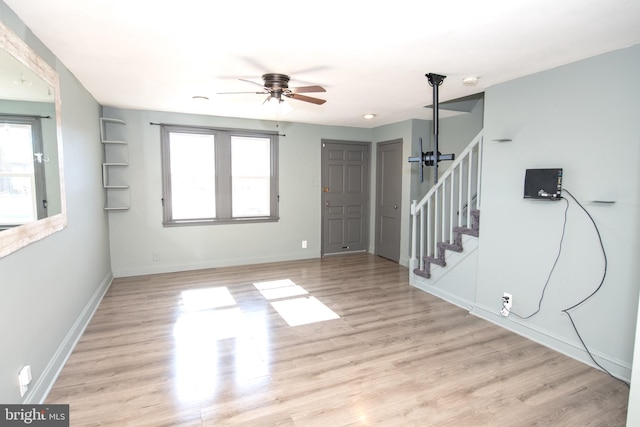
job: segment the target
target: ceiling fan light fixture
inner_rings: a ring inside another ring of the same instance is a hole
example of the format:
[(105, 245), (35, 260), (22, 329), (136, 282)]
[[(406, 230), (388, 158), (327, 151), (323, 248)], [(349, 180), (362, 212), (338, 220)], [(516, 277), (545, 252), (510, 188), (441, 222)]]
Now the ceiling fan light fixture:
[(272, 93), (267, 100), (263, 104), (266, 109), (274, 112), (279, 115), (286, 114), (292, 110), (292, 108), (289, 103), (284, 100), (280, 95), (281, 94)]
[(281, 100), (279, 106), (279, 113), (284, 115), (285, 114), (289, 113), (292, 109), (292, 108), (289, 102), (285, 102), (285, 100)]
[(281, 100), (283, 99), (280, 99), (272, 95), (271, 95), (268, 101), (268, 104), (272, 106), (276, 106), (284, 101)]

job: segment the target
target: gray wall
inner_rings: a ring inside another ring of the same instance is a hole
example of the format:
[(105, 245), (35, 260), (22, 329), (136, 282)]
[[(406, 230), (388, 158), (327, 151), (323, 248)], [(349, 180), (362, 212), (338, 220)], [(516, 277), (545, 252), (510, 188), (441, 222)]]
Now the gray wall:
[[(374, 252), (375, 220), (375, 171), (376, 157), (375, 143), (399, 139), (403, 141), (403, 159), (418, 151), (418, 137), (422, 137), (426, 148), (430, 138), (431, 122), (423, 120), (410, 120), (372, 129), (324, 126), (293, 123), (265, 121), (103, 107), (103, 116), (125, 120), (126, 125), (117, 131), (128, 142), (129, 166), (124, 173), (130, 186), (130, 210), (110, 213), (111, 256), (113, 272), (116, 277), (233, 265), (238, 265), (319, 257), (321, 252), (320, 152), (322, 139), (354, 141), (372, 141), (371, 164), (371, 187), (370, 252)], [(160, 144), (160, 126), (150, 125), (151, 122), (265, 130), (277, 130), (286, 136), (280, 138), (279, 150), (280, 196), (280, 221), (276, 223), (235, 225), (162, 227), (162, 190)], [(442, 150), (460, 152), (482, 127), (482, 107), (471, 114), (449, 119), (453, 136), (444, 139)], [(403, 167), (403, 210), (402, 214), (400, 264), (407, 265), (409, 256), (410, 201), (419, 191), (414, 184), (417, 179), (417, 165), (404, 162)], [(301, 249), (301, 240), (308, 240), (308, 249)], [(429, 179), (429, 168), (425, 168), (425, 175)], [(154, 261), (153, 253), (158, 253), (158, 259)], [(462, 145), (459, 138), (467, 138)], [(427, 179), (422, 189), (429, 184)]]
[[(131, 206), (129, 211), (110, 213), (111, 257), (115, 277), (232, 265), (238, 265), (319, 257), (321, 252), (321, 233), (320, 152), (322, 139), (357, 141), (372, 141), (371, 172), (371, 186), (370, 251), (374, 253), (375, 197), (375, 143), (397, 139), (403, 140), (403, 157), (408, 158), (412, 151), (412, 141), (417, 139), (416, 134), (430, 129), (429, 121), (411, 120), (371, 129), (274, 122), (103, 107), (103, 116), (121, 119), (127, 123), (121, 131), (128, 144), (130, 165), (125, 173), (129, 182)], [(213, 126), (267, 130), (278, 130), (287, 136), (280, 138), (279, 153), (280, 193), (280, 222), (261, 224), (167, 227), (162, 227), (160, 136), (160, 128), (149, 122)], [(412, 173), (412, 165), (407, 162), (403, 165), (403, 207), (400, 263), (407, 266), (409, 246), (409, 210)], [(301, 240), (308, 240), (308, 249), (301, 249)], [(159, 255), (157, 260), (152, 259), (155, 252)]]
[[(462, 152), (478, 133), (483, 129), (484, 117), (484, 104), (483, 99), (480, 99), (469, 113), (465, 113), (441, 119), (439, 129), (439, 138), (440, 152), (444, 154), (455, 153), (456, 155)], [(444, 161), (440, 163), (439, 172), (442, 173), (448, 168), (451, 162)]]
[[(484, 110), (483, 100), (479, 100), (469, 113), (457, 113), (444, 118), (447, 114), (441, 111), (441, 117), (439, 121), (439, 151), (443, 154), (452, 154), (459, 155), (483, 128)], [(413, 120), (412, 138), (413, 136), (412, 147), (409, 156), (417, 156), (420, 150), (419, 137), (423, 140), (423, 151), (431, 151), (433, 146), (433, 133), (432, 120)], [(410, 170), (411, 200), (420, 200), (431, 188), (433, 180), (433, 169), (429, 167), (423, 167), (423, 183), (419, 179), (419, 167), (417, 163), (411, 163)], [(438, 169), (438, 177), (442, 176), (451, 165), (452, 161), (440, 161)]]
[[(53, 379), (63, 364), (64, 360), (110, 280), (108, 224), (106, 215), (102, 209), (103, 199), (101, 188), (101, 150), (98, 125), (99, 107), (97, 103), (68, 71), (33, 35), (5, 4), (0, 1), (0, 20), (25, 40), (59, 72), (62, 101), (62, 122), (68, 225), (64, 230), (0, 259), (0, 340), (2, 347), (0, 354), (0, 403), (38, 402), (44, 398)], [(33, 381), (25, 397), (21, 399), (18, 384), (18, 373), (25, 364), (32, 367)]]
[[(129, 166), (126, 171), (129, 184), (131, 205), (128, 211), (110, 213), (110, 225), (112, 266), (115, 277), (223, 266), (248, 264), (319, 257), (321, 248), (321, 193), (320, 189), (321, 139), (360, 141), (371, 141), (371, 129), (336, 127), (274, 122), (123, 109), (104, 107), (103, 116), (121, 119), (128, 123), (121, 129), (129, 150)], [(279, 138), (279, 167), (280, 221), (273, 223), (239, 224), (204, 226), (162, 227), (162, 190), (160, 142), (160, 127), (149, 122), (279, 131), (287, 136)], [(309, 241), (306, 249), (301, 248), (301, 240)], [(153, 252), (158, 253), (158, 259), (154, 261)]]
[[(578, 302), (597, 288), (603, 274), (604, 261), (594, 228), (585, 214), (571, 199), (562, 252), (546, 292), (541, 312), (529, 320), (498, 316), (504, 291), (513, 294), (513, 311), (524, 316), (534, 312), (559, 247), (565, 202), (536, 202), (523, 199), (524, 172), (528, 168), (562, 167), (564, 171), (563, 186), (573, 193), (591, 214), (600, 230), (608, 259), (607, 279), (598, 294), (587, 303), (571, 312), (582, 337), (599, 362), (616, 375), (628, 379), (630, 375), (637, 311), (640, 269), (637, 257), (640, 252), (640, 119), (640, 83), (637, 78), (640, 71), (640, 46), (634, 46), (498, 85), (485, 90), (485, 147), (483, 157), (483, 196), (475, 313), (567, 354), (589, 362), (567, 316), (560, 311)], [(512, 138), (512, 143), (491, 142), (499, 138)], [(593, 200), (610, 200), (616, 203), (594, 203)]]

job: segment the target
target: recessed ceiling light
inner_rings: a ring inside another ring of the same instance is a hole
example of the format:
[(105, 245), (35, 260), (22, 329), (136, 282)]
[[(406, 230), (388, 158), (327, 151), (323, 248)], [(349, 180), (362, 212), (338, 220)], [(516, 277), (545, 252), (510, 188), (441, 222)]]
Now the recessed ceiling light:
[(370, 113), (363, 115), (363, 118), (368, 120), (372, 119), (376, 117), (376, 115), (371, 113)]
[(210, 99), (206, 96), (205, 96), (195, 95), (197, 96), (193, 96), (192, 99), (197, 100), (208, 100)]
[(479, 78), (480, 77), (474, 76), (467, 76), (466, 78), (465, 76), (462, 80), (464, 86), (475, 86), (478, 84)]

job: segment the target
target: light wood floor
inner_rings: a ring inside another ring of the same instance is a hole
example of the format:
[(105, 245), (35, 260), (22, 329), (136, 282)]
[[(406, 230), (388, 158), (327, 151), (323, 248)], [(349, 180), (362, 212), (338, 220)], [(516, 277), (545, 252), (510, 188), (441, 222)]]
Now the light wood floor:
[[(365, 253), (312, 260), (146, 276), (115, 280), (50, 393), (47, 403), (70, 403), (72, 426), (114, 425), (119, 426), (332, 426), (360, 425), (399, 426), (624, 426), (629, 388), (601, 372), (498, 327), (408, 285), (408, 270), (395, 263)], [(341, 318), (290, 327), (252, 283), (289, 278), (336, 313)], [(225, 301), (224, 286), (234, 299)]]

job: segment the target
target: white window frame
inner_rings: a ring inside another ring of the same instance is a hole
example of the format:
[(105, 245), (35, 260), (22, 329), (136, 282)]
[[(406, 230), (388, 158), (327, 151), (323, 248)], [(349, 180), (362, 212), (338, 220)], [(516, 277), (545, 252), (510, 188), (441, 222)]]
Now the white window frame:
[[(44, 159), (42, 132), (40, 117), (32, 116), (4, 114), (0, 114), (0, 125), (23, 125), (28, 126), (31, 130), (32, 152), (34, 153), (33, 164), (34, 162), (33, 174), (31, 174), (32, 200), (34, 217), (29, 222), (45, 218), (48, 216), (48, 205), (46, 188), (45, 169), (44, 162), (49, 161)], [(25, 222), (12, 222), (10, 223), (0, 223), (0, 230), (22, 225)], [(2, 173), (3, 176), (11, 177), (15, 175), (10, 172)], [(35, 156), (35, 152), (40, 155), (39, 160)]]
[[(266, 132), (237, 129), (227, 129), (192, 126), (170, 125), (161, 125), (162, 178), (163, 182), (163, 226), (169, 226), (229, 224), (267, 222), (275, 222), (279, 220), (278, 211), (279, 198), (278, 191), (278, 149), (279, 135), (274, 132)], [(173, 202), (170, 171), (170, 133), (205, 134), (214, 136), (215, 164), (215, 201), (216, 213), (214, 218), (180, 219), (174, 219), (172, 210)], [(266, 138), (270, 139), (270, 192), (269, 196), (270, 214), (263, 216), (232, 217), (232, 202), (231, 139), (236, 136), (245, 137)]]

